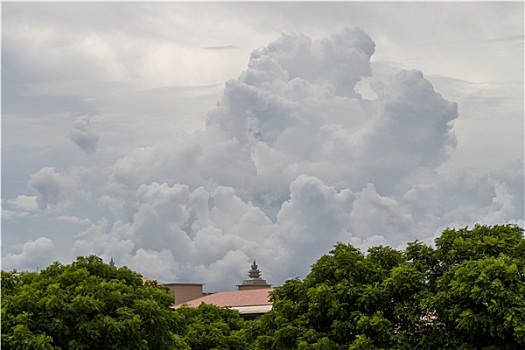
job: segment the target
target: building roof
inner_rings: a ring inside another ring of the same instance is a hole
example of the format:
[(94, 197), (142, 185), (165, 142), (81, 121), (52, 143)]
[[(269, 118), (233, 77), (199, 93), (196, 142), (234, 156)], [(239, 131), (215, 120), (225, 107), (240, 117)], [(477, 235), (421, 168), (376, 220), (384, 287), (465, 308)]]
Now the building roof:
[(263, 314), (268, 312), (272, 309), (272, 305), (260, 305), (258, 306), (245, 306), (231, 307), (231, 309), (237, 310), (241, 315), (252, 314)]
[(272, 302), (269, 299), (269, 293), (274, 290), (270, 287), (265, 289), (244, 290), (232, 291), (224, 291), (215, 293), (180, 304), (175, 305), (174, 308), (177, 308), (183, 305), (186, 305), (192, 307), (197, 307), (202, 303), (215, 305), (221, 307), (241, 308), (259, 306), (270, 306), (271, 309)]

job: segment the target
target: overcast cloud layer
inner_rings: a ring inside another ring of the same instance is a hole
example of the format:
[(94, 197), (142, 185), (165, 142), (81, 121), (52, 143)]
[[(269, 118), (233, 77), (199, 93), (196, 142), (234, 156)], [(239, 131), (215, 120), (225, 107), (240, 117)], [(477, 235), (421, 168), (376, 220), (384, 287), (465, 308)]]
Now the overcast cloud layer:
[[(524, 171), (523, 171), (523, 3), (477, 4), (478, 7), (464, 8), (450, 4), (403, 4), (417, 18), (432, 10), (438, 27), (446, 11), (450, 12), (450, 36), (459, 35), (453, 20), (468, 13), (485, 24), (490, 12), (498, 11), (513, 20), (502, 30), (506, 37), (494, 37), (476, 29), (465, 28), (465, 37), (478, 30), (478, 41), (495, 40), (493, 46), (476, 45), (477, 48), (498, 49), (503, 41), (514, 58), (500, 71), (502, 81), (488, 72), (471, 81), (483, 62), (461, 75), (462, 54), (455, 67), (448, 71), (438, 71), (447, 64), (455, 65), (444, 52), (444, 61), (434, 57), (436, 71), (429, 77), (419, 62), (408, 68), (411, 57), (422, 53), (408, 53), (404, 61), (389, 57), (379, 46), (394, 47), (401, 40), (395, 30), (380, 33), (389, 4), (308, 5), (302, 14), (316, 35), (307, 34), (291, 4), (259, 4), (259, 19), (267, 18), (267, 32), (258, 21), (250, 21), (246, 4), (3, 4), (3, 90), (2, 269), (40, 269), (56, 259), (67, 262), (79, 255), (95, 254), (163, 282), (205, 282), (208, 290), (231, 289), (245, 278), (250, 261), (256, 258), (264, 276), (274, 286), (289, 278), (305, 276), (311, 264), (340, 240), (364, 249), (381, 244), (400, 248), (416, 238), (429, 244), (445, 227), (516, 223), (524, 227)], [(356, 18), (354, 22), (336, 16), (342, 10), (368, 14), (370, 30)], [(489, 142), (477, 143), (475, 125)], [(201, 18), (199, 34), (190, 18)], [(297, 27), (282, 24), (282, 16)], [(447, 39), (454, 44), (462, 36)]]

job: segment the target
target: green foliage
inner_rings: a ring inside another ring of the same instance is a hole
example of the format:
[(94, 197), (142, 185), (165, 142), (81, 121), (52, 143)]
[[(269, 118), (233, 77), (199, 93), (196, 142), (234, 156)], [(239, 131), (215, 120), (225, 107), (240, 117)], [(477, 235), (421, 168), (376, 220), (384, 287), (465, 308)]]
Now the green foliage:
[(477, 226), (458, 230), (448, 229), (437, 239), (435, 249), (418, 242), (410, 243), (403, 252), (387, 247), (372, 247), (366, 255), (350, 245), (340, 243), (313, 265), (310, 272), (303, 281), (296, 279), (290, 280), (273, 292), (274, 309), (262, 318), (254, 329), (253, 343), (257, 349), (497, 349), (525, 349), (525, 244), (522, 229), (514, 225), (499, 226)]
[(525, 241), (522, 228), (514, 225), (478, 226), (471, 229), (446, 229), (436, 241), (435, 248), (416, 242), (409, 243), (404, 251), (382, 246), (370, 248), (366, 254), (352, 246), (339, 243), (311, 267), (311, 272), (303, 279), (290, 279), (272, 293), (273, 309), (258, 321), (243, 321), (236, 311), (204, 304), (196, 308), (183, 307), (176, 310), (170, 308), (174, 301), (169, 291), (153, 282), (143, 283), (141, 276), (125, 268), (117, 269), (105, 264), (97, 257), (80, 258), (70, 265), (53, 264), (41, 272), (2, 272), (2, 346), (8, 349), (233, 349), (301, 349), (340, 350), (416, 349), (511, 350), (525, 348)]
[(177, 340), (172, 330), (176, 328), (174, 315), (169, 306), (173, 304), (173, 298), (166, 289), (153, 282), (143, 284), (141, 276), (124, 267), (118, 269), (104, 263), (97, 256), (80, 257), (70, 265), (55, 263), (39, 273), (29, 272), (2, 272), (2, 346), (9, 349), (174, 349)]
[(197, 350), (209, 350), (214, 349), (218, 350), (227, 349), (248, 349), (248, 344), (246, 341), (246, 323), (240, 316), (238, 312), (227, 308), (220, 308), (215, 306), (202, 303), (198, 308), (192, 308), (183, 306), (175, 311), (180, 321), (181, 327), (179, 331), (182, 340), (189, 346), (188, 349)]
[(436, 239), (436, 253), (441, 263), (438, 269), (440, 273), (436, 281), (435, 291), (427, 301), (436, 311), (437, 326), (442, 329), (441, 336), (445, 345), (450, 349), (462, 347), (472, 349), (525, 349), (525, 262), (523, 230), (517, 226), (507, 225), (490, 227), (484, 226), (476, 226), (472, 230), (464, 229), (457, 230), (447, 229), (440, 238)]

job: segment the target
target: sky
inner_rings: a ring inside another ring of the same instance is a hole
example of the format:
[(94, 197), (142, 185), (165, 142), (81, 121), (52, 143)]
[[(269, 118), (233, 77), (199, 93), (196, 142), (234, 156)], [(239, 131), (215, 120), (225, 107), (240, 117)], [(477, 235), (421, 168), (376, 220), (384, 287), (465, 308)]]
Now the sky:
[(304, 277), (313, 263), (340, 241), (365, 250), (372, 246), (387, 245), (400, 249), (416, 239), (429, 245), (446, 227), (460, 228), (477, 224), (516, 224), (524, 228), (524, 2), (378, 3), (355, 2), (175, 3), (2, 3), (2, 9), (2, 269), (39, 270), (56, 261), (69, 264), (77, 256), (94, 254), (162, 282), (203, 282), (207, 291), (232, 289), (245, 278), (254, 258), (268, 283), (279, 285), (289, 278)]

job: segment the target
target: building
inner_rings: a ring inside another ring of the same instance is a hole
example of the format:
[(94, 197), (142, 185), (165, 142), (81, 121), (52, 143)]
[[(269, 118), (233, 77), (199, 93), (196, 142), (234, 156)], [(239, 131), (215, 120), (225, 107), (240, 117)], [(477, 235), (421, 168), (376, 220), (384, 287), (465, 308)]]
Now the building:
[(202, 303), (214, 305), (221, 307), (228, 307), (238, 311), (243, 318), (249, 320), (255, 320), (272, 309), (272, 303), (269, 298), (269, 293), (274, 290), (270, 288), (268, 289), (261, 289), (226, 291), (217, 292), (197, 299), (175, 305), (174, 308), (178, 308), (184, 305), (191, 307), (197, 307)]
[(242, 291), (240, 290), (245, 290), (266, 289), (271, 288), (271, 285), (267, 284), (266, 280), (262, 279), (255, 260), (254, 260), (250, 270), (248, 273), (249, 278), (243, 281), (243, 283), (237, 286), (237, 290)]
[(272, 286), (262, 279), (255, 259), (248, 273), (249, 278), (237, 286), (237, 290), (231, 291), (224, 291), (207, 294), (194, 299), (189, 300), (177, 299), (177, 293), (181, 294), (181, 290), (194, 288), (195, 293), (194, 296), (198, 294), (198, 287), (186, 287), (189, 286), (200, 286), (200, 291), (202, 294), (202, 284), (198, 285), (194, 284), (163, 284), (166, 286), (173, 286), (172, 292), (176, 297), (176, 304), (172, 308), (177, 308), (185, 305), (191, 307), (197, 307), (202, 303), (214, 305), (221, 307), (228, 307), (238, 311), (243, 318), (249, 320), (254, 320), (272, 309), (272, 304), (270, 298), (270, 294), (273, 290)]
[(175, 298), (176, 303), (180, 304), (196, 299), (200, 298), (209, 294), (203, 292), (203, 284), (191, 283), (164, 283), (163, 286), (168, 287), (171, 293)]

